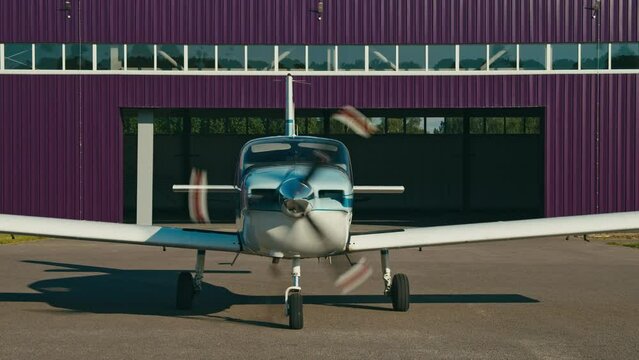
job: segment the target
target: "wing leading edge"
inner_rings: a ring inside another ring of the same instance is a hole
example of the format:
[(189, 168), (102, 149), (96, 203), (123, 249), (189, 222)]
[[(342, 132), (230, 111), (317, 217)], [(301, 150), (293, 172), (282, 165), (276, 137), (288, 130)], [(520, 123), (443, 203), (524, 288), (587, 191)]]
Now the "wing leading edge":
[(349, 252), (397, 248), (424, 247), (429, 246), (476, 242), (508, 240), (577, 234), (582, 234), (639, 229), (639, 212), (626, 212), (622, 213), (616, 213), (549, 218), (485, 223), (417, 228), (410, 228), (402, 232), (374, 234), (352, 235), (348, 247)]
[(238, 235), (234, 233), (227, 233), (154, 226), (148, 226), (102, 222), (13, 215), (0, 215), (0, 233), (5, 233), (48, 236), (64, 238), (134, 244), (199, 249), (233, 252), (241, 251)]

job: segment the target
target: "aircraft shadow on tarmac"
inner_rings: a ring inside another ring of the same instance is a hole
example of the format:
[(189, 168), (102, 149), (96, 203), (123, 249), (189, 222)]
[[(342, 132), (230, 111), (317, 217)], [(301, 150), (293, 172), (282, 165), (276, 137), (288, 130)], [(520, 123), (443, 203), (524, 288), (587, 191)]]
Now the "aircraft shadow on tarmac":
[[(176, 316), (199, 315), (209, 315), (223, 311), (234, 305), (257, 304), (283, 304), (283, 296), (246, 295), (236, 294), (223, 287), (204, 283), (202, 291), (195, 299), (192, 311), (175, 310), (174, 299), (177, 274), (177, 270), (128, 270), (44, 261), (24, 260), (27, 263), (57, 267), (44, 272), (58, 272), (72, 275), (58, 278), (38, 281), (28, 286), (38, 293), (0, 293), (0, 302), (42, 302), (56, 308), (78, 312)], [(411, 303), (535, 303), (539, 300), (516, 294), (411, 294)], [(376, 310), (391, 310), (388, 297), (381, 295), (305, 295), (303, 303)], [(242, 320), (225, 317), (218, 317), (226, 320), (273, 327), (277, 325), (260, 321)], [(249, 274), (249, 270), (210, 270), (205, 273)], [(72, 276), (80, 272), (82, 276)], [(97, 273), (91, 275), (85, 273)]]

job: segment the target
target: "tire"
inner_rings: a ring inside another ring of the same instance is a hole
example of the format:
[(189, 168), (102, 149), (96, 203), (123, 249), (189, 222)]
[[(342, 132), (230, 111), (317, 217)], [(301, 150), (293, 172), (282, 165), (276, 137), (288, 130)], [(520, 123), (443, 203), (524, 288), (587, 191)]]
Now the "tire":
[(303, 301), (302, 294), (298, 292), (292, 292), (288, 298), (288, 304), (289, 326), (292, 329), (303, 329)]
[(194, 294), (193, 282), (193, 278), (190, 272), (181, 272), (178, 277), (176, 293), (176, 308), (180, 310), (190, 310), (192, 307), (193, 298)]
[(393, 308), (396, 311), (404, 312), (408, 311), (410, 304), (410, 294), (408, 277), (404, 274), (399, 273), (393, 276), (391, 288), (391, 296)]

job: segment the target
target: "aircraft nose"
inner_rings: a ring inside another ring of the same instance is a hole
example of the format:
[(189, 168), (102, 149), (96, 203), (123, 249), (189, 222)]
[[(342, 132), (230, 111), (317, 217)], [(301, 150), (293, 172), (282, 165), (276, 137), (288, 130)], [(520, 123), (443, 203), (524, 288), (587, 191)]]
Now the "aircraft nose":
[(279, 188), (279, 192), (283, 199), (289, 200), (300, 199), (306, 199), (310, 198), (313, 193), (312, 187), (296, 178), (295, 178), (284, 181)]

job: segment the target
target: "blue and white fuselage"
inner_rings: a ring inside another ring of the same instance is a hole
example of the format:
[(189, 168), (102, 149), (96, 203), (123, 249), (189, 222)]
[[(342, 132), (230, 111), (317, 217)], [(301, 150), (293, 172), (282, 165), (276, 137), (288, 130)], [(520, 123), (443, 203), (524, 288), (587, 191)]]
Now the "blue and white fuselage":
[(336, 140), (306, 136), (276, 136), (249, 141), (242, 149), (238, 169), (237, 186), (241, 191), (240, 210), (236, 219), (244, 252), (277, 258), (314, 257), (333, 255), (345, 251), (347, 245), (352, 217), (353, 189), (348, 151), (342, 143)]

